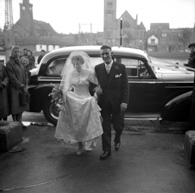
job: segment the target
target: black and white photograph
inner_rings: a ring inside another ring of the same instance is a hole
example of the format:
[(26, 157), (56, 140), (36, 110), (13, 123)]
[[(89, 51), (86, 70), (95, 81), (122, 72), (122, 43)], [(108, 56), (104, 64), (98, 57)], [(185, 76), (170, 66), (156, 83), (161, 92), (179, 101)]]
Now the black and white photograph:
[(195, 193), (195, 188), (195, 13), (195, 0), (54, 0), (0, 0), (0, 192), (17, 193)]

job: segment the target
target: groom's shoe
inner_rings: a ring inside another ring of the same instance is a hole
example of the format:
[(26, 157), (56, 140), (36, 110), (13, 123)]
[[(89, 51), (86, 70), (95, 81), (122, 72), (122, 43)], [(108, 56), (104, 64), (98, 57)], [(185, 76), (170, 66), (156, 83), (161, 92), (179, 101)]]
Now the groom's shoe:
[(102, 155), (100, 156), (100, 160), (104, 160), (108, 157), (111, 156), (111, 152), (109, 151), (104, 151)]
[(115, 142), (115, 150), (119, 150), (119, 149), (121, 145), (121, 143), (119, 142)]

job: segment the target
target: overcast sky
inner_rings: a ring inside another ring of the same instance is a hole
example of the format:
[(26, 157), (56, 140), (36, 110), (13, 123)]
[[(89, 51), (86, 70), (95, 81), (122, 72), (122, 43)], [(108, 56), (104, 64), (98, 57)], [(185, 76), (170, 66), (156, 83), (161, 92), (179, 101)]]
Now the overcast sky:
[[(104, 0), (29, 0), (33, 5), (33, 13), (34, 19), (44, 21), (51, 24), (55, 31), (62, 33), (78, 33), (80, 23), (80, 31), (86, 32), (90, 32), (90, 24), (92, 24), (92, 32), (103, 32), (103, 22), (104, 4)], [(150, 27), (150, 23), (170, 23), (170, 28), (187, 27), (193, 27), (195, 23), (195, 0), (117, 0), (117, 19), (127, 10), (134, 19), (136, 18), (136, 13), (138, 16), (138, 24), (142, 21), (148, 31)], [(23, 0), (13, 0), (13, 6), (14, 24), (19, 18), (19, 4)], [(4, 0), (0, 0), (0, 25), (2, 29), (4, 21), (2, 20), (3, 16), (3, 7), (2, 5)]]

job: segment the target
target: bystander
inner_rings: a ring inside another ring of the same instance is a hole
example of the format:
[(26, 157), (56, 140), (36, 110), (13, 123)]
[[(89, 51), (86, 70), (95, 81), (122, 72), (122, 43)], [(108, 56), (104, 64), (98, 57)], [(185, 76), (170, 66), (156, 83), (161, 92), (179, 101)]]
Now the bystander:
[(33, 69), (34, 67), (35, 69), (35, 58), (31, 50), (27, 50), (27, 54), (29, 61), (29, 70)]
[(28, 82), (29, 80), (27, 75), (25, 66), (22, 64), (21, 63), (19, 59), (20, 55), (18, 54), (20, 53), (18, 45), (11, 48), (11, 55), (9, 60), (6, 65), (6, 68), (9, 79), (10, 85), (9, 83), (9, 88), (11, 112), (13, 120), (16, 121), (20, 122), (23, 128), (25, 128), (25, 127), (22, 122), (22, 113), (29, 110), (29, 105), (26, 101), (24, 104), (23, 97), (23, 96), (27, 96), (28, 92)]
[(46, 53), (45, 50), (41, 50), (41, 54), (39, 56), (37, 60), (38, 65), (39, 64), (41, 60)]
[(0, 121), (2, 120), (6, 121), (7, 119), (8, 114), (9, 116), (9, 109), (8, 94), (7, 90), (9, 79), (7, 75), (5, 66), (4, 65), (4, 61), (2, 60), (0, 60)]
[[(194, 86), (191, 98), (191, 103), (190, 118), (190, 128), (188, 129), (192, 130), (195, 130), (195, 71), (194, 73)], [(191, 51), (188, 61), (188, 63), (189, 64), (185, 65), (195, 69), (195, 43), (191, 43), (189, 46), (189, 48)]]

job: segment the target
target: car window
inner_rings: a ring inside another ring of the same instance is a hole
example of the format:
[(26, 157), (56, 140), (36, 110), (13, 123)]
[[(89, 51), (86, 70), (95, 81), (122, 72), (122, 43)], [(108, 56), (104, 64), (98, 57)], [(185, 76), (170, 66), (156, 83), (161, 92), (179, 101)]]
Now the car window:
[(91, 57), (90, 60), (94, 67), (95, 66), (98, 64), (103, 63), (103, 61), (101, 57)]
[(149, 76), (149, 74), (147, 68), (145, 64), (142, 60), (129, 58), (115, 58), (114, 60), (117, 62), (124, 64), (126, 67), (128, 77), (145, 77)]
[(66, 61), (66, 58), (59, 58), (61, 59), (56, 59), (51, 62), (48, 66), (47, 71), (46, 69), (46, 74), (52, 76), (60, 76), (63, 69), (64, 65)]
[[(51, 62), (48, 66), (47, 71), (46, 69), (46, 74), (49, 76), (60, 76), (64, 66), (66, 62), (66, 58), (61, 58), (59, 59), (59, 58), (52, 61)], [(90, 61), (93, 66), (94, 66), (103, 62), (103, 61), (101, 57), (90, 57)]]
[(148, 70), (144, 62), (142, 61), (140, 61), (139, 72), (139, 76), (142, 77), (149, 77), (149, 75), (150, 75)]

